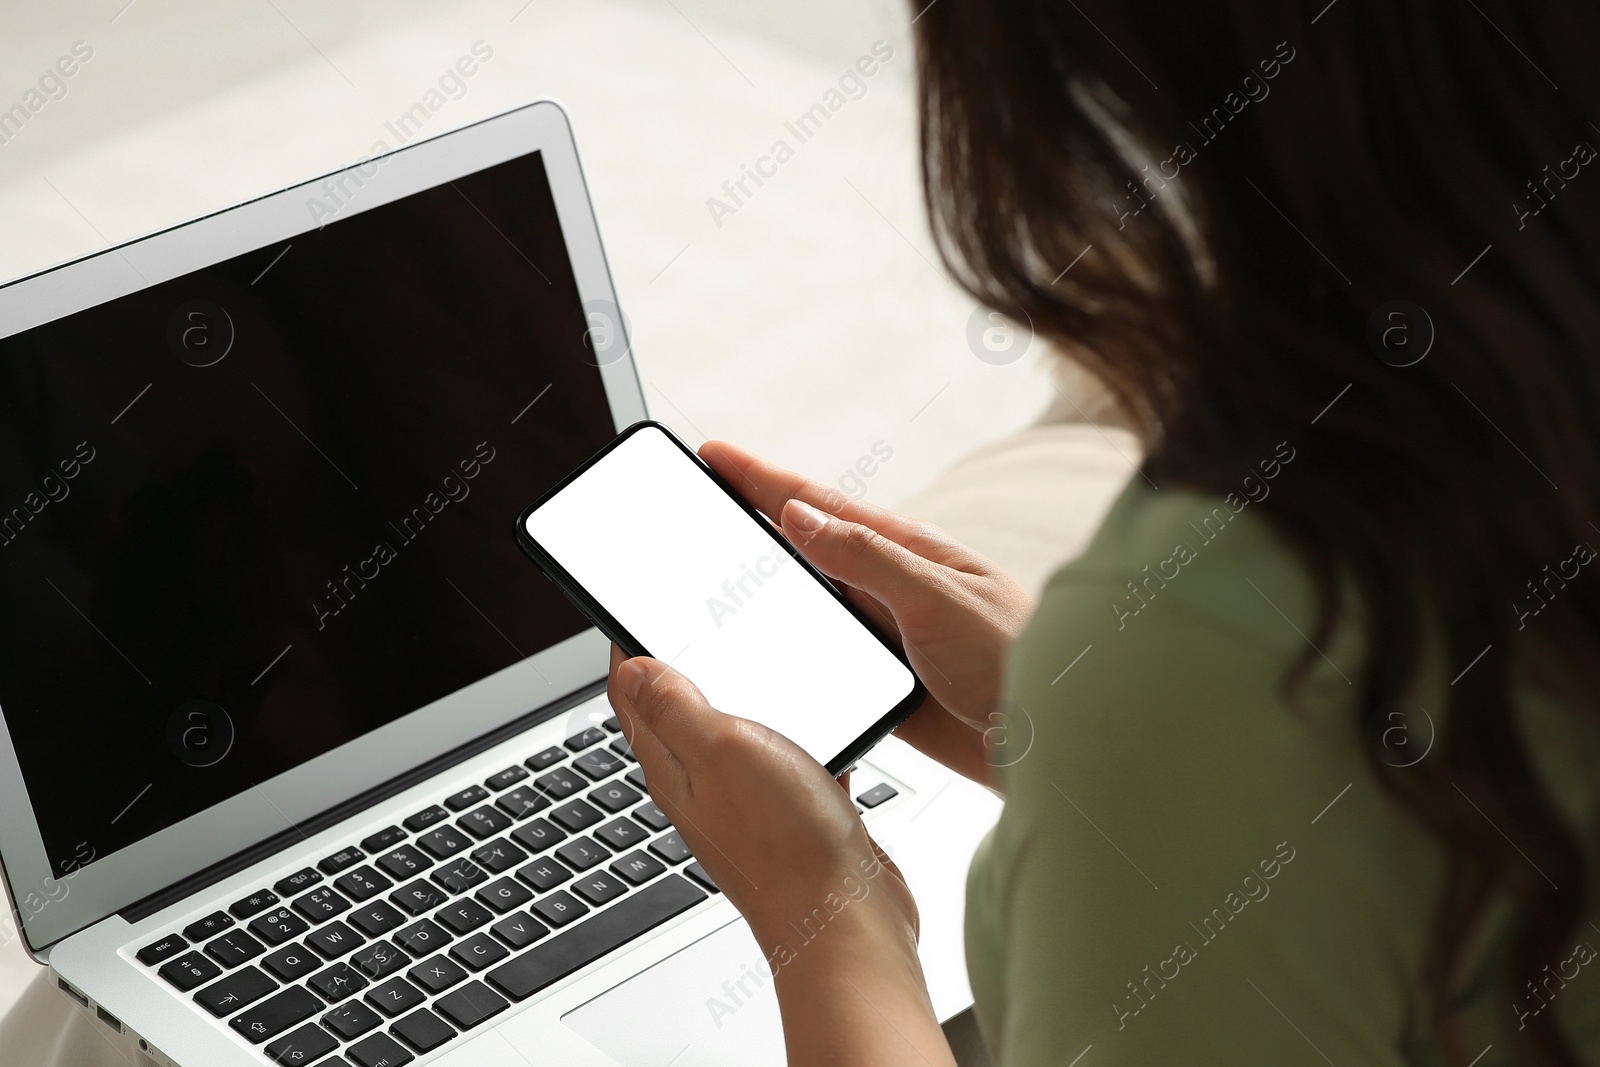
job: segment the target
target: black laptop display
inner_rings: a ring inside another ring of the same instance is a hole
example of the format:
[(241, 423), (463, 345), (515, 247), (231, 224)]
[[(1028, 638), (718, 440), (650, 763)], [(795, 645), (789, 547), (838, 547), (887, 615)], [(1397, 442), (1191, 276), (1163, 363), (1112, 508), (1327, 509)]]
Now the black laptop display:
[(537, 152), (0, 341), (0, 697), (54, 870), (114, 851), (585, 629), (588, 623), (517, 552), (506, 519), (613, 435), (598, 369), (585, 357), (580, 300), (543, 165)]

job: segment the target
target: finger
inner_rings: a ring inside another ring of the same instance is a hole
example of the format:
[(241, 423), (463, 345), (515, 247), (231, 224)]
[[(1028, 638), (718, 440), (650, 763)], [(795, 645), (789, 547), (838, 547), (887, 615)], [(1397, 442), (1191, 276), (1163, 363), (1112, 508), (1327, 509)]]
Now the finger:
[(736, 721), (711, 707), (697, 687), (685, 677), (662, 662), (649, 657), (635, 657), (619, 664), (613, 674), (612, 699), (636, 719), (638, 727), (654, 736), (675, 759), (684, 772), (692, 792), (694, 770), (703, 763), (704, 754), (725, 737)]
[(617, 715), (624, 736), (645, 773), (647, 780), (657, 792), (672, 791), (687, 783), (687, 776), (677, 758), (653, 730), (643, 723), (633, 709), (631, 703), (621, 699), (617, 675), (618, 669), (630, 657), (614, 643), (611, 648), (610, 671), (608, 681), (608, 698)]
[(846, 520), (867, 525), (906, 548), (936, 561), (964, 568), (975, 557), (971, 551), (938, 528), (862, 501), (853, 501), (839, 490), (811, 481), (794, 472), (781, 468), (724, 441), (707, 441), (699, 450), (700, 457), (769, 519), (777, 522), (787, 500), (795, 497), (823, 511)]
[(781, 512), (784, 533), (813, 565), (829, 576), (865, 592), (898, 613), (927, 602), (943, 585), (945, 572), (942, 567), (896, 543), (868, 525), (830, 516), (798, 499), (790, 499)]

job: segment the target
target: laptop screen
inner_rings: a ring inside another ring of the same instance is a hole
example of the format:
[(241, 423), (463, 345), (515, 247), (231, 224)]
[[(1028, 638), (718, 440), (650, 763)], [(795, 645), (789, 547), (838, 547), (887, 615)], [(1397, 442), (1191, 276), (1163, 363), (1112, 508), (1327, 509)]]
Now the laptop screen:
[(341, 217), (331, 189), (321, 228), (0, 341), (0, 697), (52, 868), (59, 872), (114, 851), (578, 633), (589, 625), (518, 551), (511, 532), (516, 513), (615, 434), (545, 170), (537, 152), (389, 204)]

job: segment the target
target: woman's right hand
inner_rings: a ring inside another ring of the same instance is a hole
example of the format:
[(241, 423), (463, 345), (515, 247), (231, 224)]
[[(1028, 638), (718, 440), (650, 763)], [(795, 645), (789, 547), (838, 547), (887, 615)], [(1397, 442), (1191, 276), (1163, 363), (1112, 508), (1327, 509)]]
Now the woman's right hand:
[(1017, 582), (989, 561), (934, 527), (846, 497), (843, 493), (768, 463), (726, 442), (708, 441), (698, 453), (718, 474), (772, 521), (816, 568), (845, 587), (846, 595), (900, 645), (930, 695), (895, 734), (957, 772), (991, 788), (994, 780), (987, 752), (1004, 725), (998, 715), (1004, 652), (1033, 612), (1033, 601)]

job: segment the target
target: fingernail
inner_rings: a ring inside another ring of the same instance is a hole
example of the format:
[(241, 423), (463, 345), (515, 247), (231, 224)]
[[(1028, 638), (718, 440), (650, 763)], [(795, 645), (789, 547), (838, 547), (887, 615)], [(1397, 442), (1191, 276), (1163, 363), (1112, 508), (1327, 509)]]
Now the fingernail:
[(819, 530), (829, 521), (829, 517), (824, 513), (799, 499), (792, 499), (790, 503), (793, 524), (803, 532), (814, 532)]
[(649, 666), (638, 658), (633, 658), (626, 661), (618, 667), (617, 676), (620, 688), (630, 702), (636, 702), (638, 695), (651, 672)]

